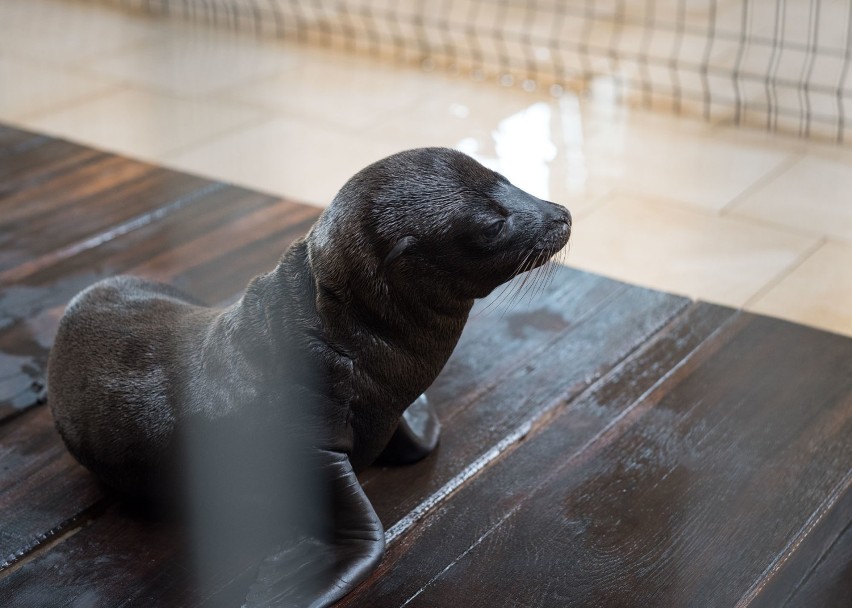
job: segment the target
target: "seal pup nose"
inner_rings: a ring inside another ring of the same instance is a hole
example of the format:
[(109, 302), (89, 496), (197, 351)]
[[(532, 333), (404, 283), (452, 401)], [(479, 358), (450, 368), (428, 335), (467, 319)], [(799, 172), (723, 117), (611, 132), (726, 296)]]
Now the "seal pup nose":
[(553, 223), (564, 224), (570, 228), (572, 221), (571, 215), (568, 209), (561, 205), (546, 201), (542, 201), (546, 206), (544, 213), (546, 219)]
[(572, 217), (568, 209), (557, 205), (561, 213), (554, 220), (558, 225), (559, 230), (564, 234), (570, 236), (572, 227)]
[(556, 231), (561, 236), (570, 237), (572, 222), (572, 217), (569, 210), (561, 205), (539, 199), (539, 203), (538, 207), (543, 217), (543, 224), (550, 230)]
[(543, 225), (548, 226), (553, 226), (562, 232), (570, 232), (572, 220), (570, 212), (564, 206), (529, 195), (526, 195), (533, 201), (536, 208), (541, 215)]

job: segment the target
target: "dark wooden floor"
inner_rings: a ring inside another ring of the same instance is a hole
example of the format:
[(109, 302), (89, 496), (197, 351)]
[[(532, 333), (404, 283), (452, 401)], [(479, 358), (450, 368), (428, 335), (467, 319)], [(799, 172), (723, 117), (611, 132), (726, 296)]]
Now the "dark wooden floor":
[[(429, 393), (446, 429), (438, 452), (416, 466), (367, 470), (360, 478), (388, 532), (389, 552), (377, 572), (341, 604), (347, 606), (791, 606), (852, 606), (852, 339), (631, 286), (565, 268), (542, 293), (506, 309), (474, 313), (455, 354)], [(255, 557), (235, 558), (230, 575), (205, 588), (190, 579), (173, 526), (134, 517), (106, 495), (63, 448), (41, 399), (46, 358), (63, 305), (80, 289), (112, 273), (134, 273), (174, 283), (211, 303), (231, 302), (253, 275), (271, 268), (289, 243), (309, 229), (319, 210), (231, 186), (191, 177), (45, 137), (0, 126), (0, 606), (238, 606), (254, 574)]]

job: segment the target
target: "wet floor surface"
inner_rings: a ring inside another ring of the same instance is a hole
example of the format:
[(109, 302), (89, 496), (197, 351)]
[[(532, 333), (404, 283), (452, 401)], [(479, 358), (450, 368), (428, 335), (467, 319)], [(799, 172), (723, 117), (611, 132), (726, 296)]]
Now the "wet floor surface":
[(568, 205), (576, 220), (568, 265), (637, 284), (775, 316), (852, 336), (852, 262), (852, 208), (847, 195), (852, 185), (852, 153), (846, 147), (725, 126), (723, 117), (713, 124), (618, 106), (611, 81), (593, 81), (584, 95), (551, 96), (547, 91), (528, 91), (410, 67), (355, 54), (189, 25), (178, 20), (154, 19), (92, 3), (34, 0), (0, 3), (0, 120), (148, 161), (319, 206), (327, 204), (346, 179), (368, 163), (402, 149), (436, 144), (461, 149), (500, 171), (528, 192)]

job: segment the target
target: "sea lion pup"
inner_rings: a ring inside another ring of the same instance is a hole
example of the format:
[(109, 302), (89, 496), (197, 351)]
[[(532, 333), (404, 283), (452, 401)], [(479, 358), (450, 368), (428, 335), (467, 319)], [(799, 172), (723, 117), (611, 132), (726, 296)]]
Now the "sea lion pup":
[[(50, 357), (48, 400), (58, 429), (70, 452), (107, 484), (130, 496), (149, 497), (192, 483), (197, 476), (185, 462), (186, 446), (205, 438), (195, 457), (210, 466), (199, 474), (242, 495), (293, 483), (275, 473), (297, 457), (292, 444), (304, 451), (331, 509), (322, 534), (275, 556), (249, 594), (248, 605), (329, 605), (347, 593), (376, 566), (384, 550), (384, 531), (354, 473), (383, 454), (388, 460), (411, 461), (426, 455), (437, 443), (437, 419), (420, 396), (442, 369), (458, 341), (473, 303), (516, 275), (541, 265), (567, 244), (572, 220), (567, 209), (527, 194), (463, 153), (442, 147), (404, 151), (366, 167), (346, 183), (309, 232), (288, 249), (275, 269), (252, 280), (241, 300), (223, 310), (204, 307), (173, 287), (139, 278), (116, 277), (103, 280), (77, 295), (66, 308)], [(288, 580), (288, 571), (313, 571), (311, 583)], [(220, 496), (206, 496), (205, 503), (218, 504)], [(236, 470), (225, 483), (226, 469)]]

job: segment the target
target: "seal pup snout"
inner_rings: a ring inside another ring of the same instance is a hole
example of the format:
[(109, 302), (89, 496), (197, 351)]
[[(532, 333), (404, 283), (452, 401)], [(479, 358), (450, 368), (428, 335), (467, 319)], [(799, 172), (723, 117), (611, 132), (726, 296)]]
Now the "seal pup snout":
[(554, 243), (561, 242), (561, 244), (557, 247), (557, 251), (566, 245), (571, 233), (572, 218), (568, 209), (560, 205), (546, 201), (541, 201), (544, 208), (542, 212), (546, 232), (545, 237), (549, 239), (553, 239)]
[(544, 229), (552, 227), (557, 228), (562, 232), (567, 227), (569, 235), (572, 222), (572, 218), (568, 209), (561, 205), (541, 199), (520, 189), (503, 178), (497, 199), (507, 210), (512, 215), (518, 215), (526, 219), (533, 227), (537, 226)]
[(552, 255), (558, 252), (567, 245), (571, 234), (572, 219), (569, 211), (565, 207), (544, 201), (548, 205), (555, 209), (547, 209), (545, 232), (541, 241), (537, 244), (536, 248), (541, 249), (550, 250)]
[(568, 209), (561, 205), (554, 203), (528, 195), (533, 200), (536, 207), (541, 214), (543, 223), (551, 225), (560, 229), (570, 228), (572, 220), (571, 215)]
[(509, 214), (509, 222), (514, 233), (515, 239), (523, 252), (533, 251), (537, 254), (531, 263), (522, 265), (520, 272), (531, 270), (545, 263), (554, 255), (567, 245), (571, 232), (572, 218), (568, 209), (561, 205), (541, 199), (522, 190), (502, 178), (497, 199), (504, 205)]

